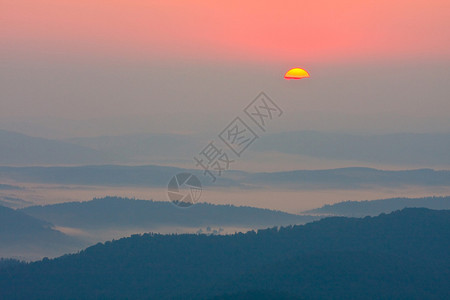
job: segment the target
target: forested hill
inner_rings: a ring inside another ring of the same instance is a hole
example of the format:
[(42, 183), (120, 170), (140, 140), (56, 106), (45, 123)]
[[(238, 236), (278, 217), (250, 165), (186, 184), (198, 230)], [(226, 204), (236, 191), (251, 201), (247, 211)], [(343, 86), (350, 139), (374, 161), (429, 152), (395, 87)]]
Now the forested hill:
[(437, 211), (426, 209), (411, 208), (376, 217), (356, 218), (332, 217), (304, 225), (270, 229), (226, 236), (145, 234), (93, 246), (77, 254), (23, 265), (15, 265), (0, 269), (0, 298), (7, 299), (174, 299), (265, 299), (324, 299), (328, 298), (339, 299), (361, 298), (376, 299), (444, 299), (450, 292), (450, 211)]
[(43, 206), (33, 206), (20, 210), (29, 215), (52, 223), (58, 226), (82, 228), (87, 229), (112, 229), (135, 228), (157, 228), (163, 226), (203, 227), (210, 226), (229, 226), (259, 228), (293, 224), (302, 224), (319, 218), (317, 217), (291, 214), (284, 212), (251, 207), (227, 205), (217, 205), (205, 203), (198, 203), (188, 209), (180, 209), (170, 202), (141, 200), (116, 197), (106, 197), (102, 198), (96, 198), (91, 201), (79, 202), (72, 202)]
[(329, 215), (355, 217), (375, 216), (381, 213), (388, 213), (408, 207), (426, 208), (440, 210), (446, 210), (450, 209), (450, 196), (445, 197), (434, 197), (412, 198), (395, 198), (364, 201), (349, 201), (341, 202), (302, 212), (305, 214), (312, 214)]
[(43, 253), (49, 256), (54, 256), (71, 251), (84, 248), (87, 244), (73, 237), (68, 236), (58, 231), (53, 229), (53, 224), (30, 216), (20, 211), (15, 210), (6, 207), (0, 206), (0, 256), (9, 257), (29, 257), (27, 258), (42, 257)]

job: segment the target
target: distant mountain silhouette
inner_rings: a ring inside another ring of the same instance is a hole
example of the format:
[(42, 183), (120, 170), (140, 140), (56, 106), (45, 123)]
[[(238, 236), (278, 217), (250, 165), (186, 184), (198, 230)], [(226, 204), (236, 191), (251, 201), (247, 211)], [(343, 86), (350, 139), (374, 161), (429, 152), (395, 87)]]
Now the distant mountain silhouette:
[(23, 188), (17, 186), (5, 184), (0, 184), (0, 190), (19, 190)]
[[(203, 137), (196, 135), (158, 134), (135, 134), (116, 136), (83, 137), (58, 140), (53, 140), (28, 136), (10, 131), (0, 130), (0, 165), (18, 165), (43, 164), (49, 165), (64, 164), (100, 164), (105, 163), (134, 164), (138, 163), (142, 164), (157, 163), (172, 165), (180, 161), (184, 162), (191, 161), (191, 155), (199, 151), (198, 147), (206, 142)], [(303, 155), (325, 159), (413, 166), (423, 165), (437, 167), (450, 166), (450, 133), (403, 133), (372, 135), (363, 135), (343, 133), (310, 131), (297, 131), (271, 134), (264, 135), (264, 142), (252, 145), (252, 151), (261, 153), (266, 151), (299, 155)]]
[[(87, 166), (55, 167), (8, 167), (0, 166), (0, 178), (5, 178), (20, 182), (49, 183), (68, 184), (91, 185), (130, 186), (166, 187), (171, 178), (178, 173), (183, 172), (190, 172), (201, 178), (203, 173), (200, 169), (192, 170), (166, 166), (151, 165), (145, 166), (96, 165), (91, 165)], [(215, 183), (216, 186), (240, 186), (240, 182), (224, 177)], [(202, 182), (206, 186), (211, 185), (210, 180)]]
[[(430, 169), (424, 169), (397, 171), (387, 171), (368, 168), (352, 167), (348, 168), (317, 170), (301, 170), (281, 172), (251, 173), (236, 171), (225, 172), (214, 184), (214, 186), (253, 188), (266, 186), (273, 187), (309, 189), (357, 189), (371, 187), (427, 186), (448, 186), (450, 179), (450, 171), (437, 171)], [(0, 177), (20, 182), (90, 185), (136, 186), (166, 187), (172, 176), (180, 172), (191, 172), (200, 178), (204, 178), (202, 169), (185, 169), (172, 167), (151, 165), (143, 166), (94, 165), (89, 166), (63, 167), (0, 167)], [(210, 179), (201, 181), (206, 186), (211, 186)]]
[(4, 196), (0, 196), (0, 205), (3, 206), (11, 208), (23, 208), (23, 207), (32, 205), (33, 203), (29, 201), (14, 197)]
[(25, 165), (48, 164), (97, 164), (109, 162), (108, 156), (101, 152), (93, 149), (61, 141), (27, 136), (23, 134), (8, 131), (0, 130), (0, 165)]
[[(252, 144), (252, 151), (257, 152), (269, 151), (297, 155), (305, 155), (325, 159), (353, 161), (414, 166), (419, 164), (435, 166), (450, 165), (450, 133), (420, 133), (370, 134), (363, 135), (345, 133), (310, 131), (296, 131), (270, 134), (264, 135), (264, 142)], [(67, 139), (66, 141), (78, 145), (91, 148), (106, 153), (117, 161), (128, 163), (133, 162), (143, 162), (156, 161), (170, 164), (181, 158), (191, 158), (185, 153), (195, 153), (199, 150), (197, 146), (205, 143), (201, 137), (193, 135), (159, 134), (133, 134), (135, 135), (105, 136)]]
[(79, 138), (73, 138), (65, 140), (66, 141), (81, 146), (93, 149), (105, 153), (115, 161), (125, 163), (144, 163), (155, 162), (159, 164), (172, 164), (178, 161), (192, 161), (192, 155), (199, 151), (199, 146), (207, 142), (200, 138), (188, 135), (168, 134), (129, 134), (131, 135), (111, 136), (106, 136)]
[(52, 223), (58, 226), (88, 229), (111, 229), (144, 228), (155, 231), (158, 227), (171, 226), (193, 227), (224, 226), (262, 228), (294, 224), (302, 224), (319, 218), (310, 216), (301, 216), (273, 210), (250, 207), (239, 207), (231, 205), (218, 205), (203, 203), (199, 203), (187, 209), (181, 209), (169, 202), (162, 202), (114, 197), (107, 197), (85, 202), (74, 202), (43, 206), (26, 207), (20, 211), (27, 214)]
[(411, 208), (375, 217), (357, 218), (332, 217), (304, 225), (270, 229), (227, 236), (145, 234), (96, 245), (76, 254), (29, 264), (0, 268), (0, 297), (7, 299), (234, 299), (299, 299), (446, 299), (450, 291), (450, 211), (438, 211)]
[(6, 207), (0, 206), (0, 257), (38, 257), (44, 254), (48, 256), (53, 256), (60, 255), (68, 251), (72, 251), (87, 245), (58, 231), (52, 229), (53, 224), (38, 219), (21, 212)]
[(388, 213), (408, 207), (413, 207), (426, 208), (440, 210), (450, 210), (450, 197), (424, 197), (422, 198), (395, 198), (375, 200), (365, 201), (347, 201), (323, 206), (323, 207), (305, 211), (302, 213), (309, 214), (317, 214), (341, 216), (355, 217), (374, 216), (378, 215), (381, 213)]
[(447, 186), (450, 182), (450, 171), (437, 171), (430, 169), (424, 169), (393, 171), (377, 170), (378, 169), (359, 167), (317, 170), (301, 170), (277, 172), (257, 173), (249, 174), (240, 182), (255, 184), (278, 186), (290, 188), (303, 188), (301, 189), (320, 188), (355, 189), (379, 186), (390, 187), (396, 187), (405, 185), (428, 186)]
[(401, 165), (419, 165), (417, 164), (440, 166), (450, 164), (450, 133), (403, 133), (372, 135), (365, 135), (311, 131), (298, 131), (296, 132), (287, 132), (265, 135), (263, 143), (256, 144), (251, 150), (258, 151), (268, 151), (292, 154), (298, 154), (327, 159), (340, 160), (344, 160)]

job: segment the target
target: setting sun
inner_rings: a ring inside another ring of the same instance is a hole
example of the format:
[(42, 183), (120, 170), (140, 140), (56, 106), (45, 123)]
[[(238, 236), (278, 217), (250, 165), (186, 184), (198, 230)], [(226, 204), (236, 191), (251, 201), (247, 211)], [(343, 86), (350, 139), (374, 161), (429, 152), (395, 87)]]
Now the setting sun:
[(293, 68), (286, 72), (284, 78), (289, 80), (290, 79), (298, 79), (309, 78), (310, 76), (308, 72), (303, 69), (299, 68)]

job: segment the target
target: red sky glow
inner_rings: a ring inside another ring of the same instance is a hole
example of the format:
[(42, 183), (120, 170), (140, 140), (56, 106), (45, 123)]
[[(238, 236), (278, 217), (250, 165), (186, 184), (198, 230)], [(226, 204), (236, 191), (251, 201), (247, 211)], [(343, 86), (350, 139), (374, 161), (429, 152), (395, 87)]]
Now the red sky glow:
[(446, 0), (419, 1), (389, 0), (370, 1), (348, 0), (336, 1), (326, 0), (277, 2), (269, 1), (181, 1), (93, 0), (89, 1), (69, 0), (2, 0), (0, 18), (0, 51), (5, 54), (22, 53), (29, 55), (52, 55), (60, 53), (72, 54), (118, 56), (147, 59), (158, 58), (181, 59), (186, 58), (224, 60), (262, 60), (271, 62), (302, 61), (324, 61), (345, 59), (422, 58), (431, 58), (435, 60), (448, 60), (450, 56), (450, 32), (448, 28), (450, 16), (450, 2)]

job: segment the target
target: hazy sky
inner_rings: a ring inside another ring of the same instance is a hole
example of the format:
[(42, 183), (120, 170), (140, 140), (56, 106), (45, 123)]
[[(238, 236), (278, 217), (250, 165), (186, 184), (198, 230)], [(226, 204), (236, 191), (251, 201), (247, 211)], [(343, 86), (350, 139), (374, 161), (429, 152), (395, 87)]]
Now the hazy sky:
[[(218, 131), (263, 89), (287, 112), (281, 121), (273, 125), (272, 131), (313, 130), (372, 132), (413, 132), (450, 131), (450, 84), (450, 2), (446, 0), (418, 1), (336, 1), (326, 0), (304, 1), (198, 1), (30, 0), (0, 0), (0, 128), (51, 137), (80, 136), (142, 132), (158, 132), (197, 133)], [(303, 67), (311, 73), (311, 78), (295, 82), (282, 80), (283, 73), (291, 67)]]

